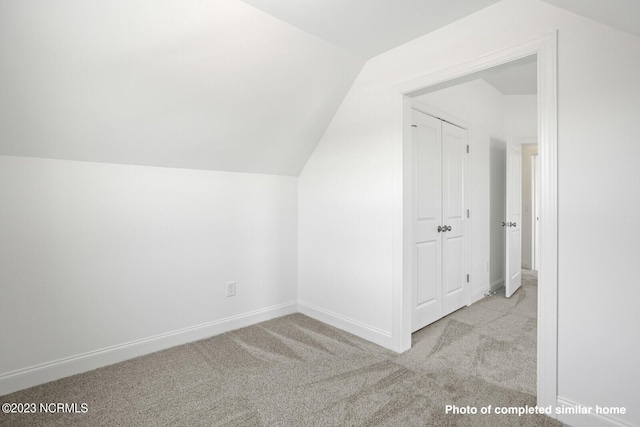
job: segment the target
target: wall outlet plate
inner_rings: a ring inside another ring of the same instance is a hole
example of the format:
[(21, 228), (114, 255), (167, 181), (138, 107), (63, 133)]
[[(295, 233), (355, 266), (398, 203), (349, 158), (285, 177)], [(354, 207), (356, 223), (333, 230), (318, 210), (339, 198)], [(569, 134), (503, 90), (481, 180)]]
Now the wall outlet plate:
[(231, 297), (236, 295), (236, 282), (230, 282), (226, 284), (227, 288), (227, 297)]

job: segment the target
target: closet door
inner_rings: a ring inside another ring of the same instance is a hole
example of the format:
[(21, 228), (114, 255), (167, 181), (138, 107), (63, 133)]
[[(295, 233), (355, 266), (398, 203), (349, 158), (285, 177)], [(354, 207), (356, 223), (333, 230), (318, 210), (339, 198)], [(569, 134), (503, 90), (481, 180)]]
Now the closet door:
[(443, 185), (443, 199), (442, 208), (443, 224), (447, 226), (447, 231), (442, 233), (443, 257), (443, 310), (442, 317), (466, 305), (465, 285), (466, 281), (466, 257), (464, 233), (466, 215), (464, 185), (465, 179), (464, 170), (467, 142), (467, 130), (443, 121), (442, 126), (442, 163)]
[(464, 187), (465, 160), (468, 131), (420, 112), (414, 111), (412, 129), (412, 154), (414, 175), (413, 238), (411, 255), (413, 300), (412, 321), (412, 331), (417, 330), (464, 306), (466, 302), (466, 274), (465, 221), (466, 215)]
[(414, 177), (413, 238), (412, 263), (412, 288), (413, 292), (412, 331), (417, 330), (442, 317), (442, 233), (437, 230), (442, 224), (442, 121), (414, 110), (412, 130), (412, 152)]

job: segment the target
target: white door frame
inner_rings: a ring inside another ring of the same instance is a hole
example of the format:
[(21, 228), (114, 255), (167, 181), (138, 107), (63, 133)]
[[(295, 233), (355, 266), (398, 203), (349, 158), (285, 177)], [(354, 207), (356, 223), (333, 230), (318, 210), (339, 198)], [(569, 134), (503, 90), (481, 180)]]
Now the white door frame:
[(532, 255), (531, 270), (538, 271), (539, 257), (539, 244), (538, 223), (536, 218), (539, 216), (538, 202), (539, 196), (538, 192), (539, 190), (539, 171), (537, 170), (538, 164), (538, 154), (533, 154), (531, 157), (531, 169), (532, 173), (531, 186), (531, 224), (532, 222), (531, 231), (531, 253)]
[(411, 169), (408, 164), (407, 152), (411, 135), (404, 129), (410, 129), (411, 120), (412, 96), (415, 92), (531, 55), (537, 55), (539, 160), (541, 164), (540, 190), (540, 234), (541, 252), (538, 293), (537, 388), (537, 405), (555, 407), (557, 403), (557, 335), (558, 277), (557, 142), (557, 33), (553, 32), (540, 38), (442, 70), (396, 86), (394, 105), (396, 113), (396, 131), (400, 144), (397, 154), (398, 175), (403, 177), (396, 182), (396, 205), (394, 231), (394, 257), (394, 269), (392, 289), (392, 344), (395, 351), (402, 352), (411, 348), (411, 276), (412, 266), (408, 254), (412, 233), (411, 213), (412, 199)]

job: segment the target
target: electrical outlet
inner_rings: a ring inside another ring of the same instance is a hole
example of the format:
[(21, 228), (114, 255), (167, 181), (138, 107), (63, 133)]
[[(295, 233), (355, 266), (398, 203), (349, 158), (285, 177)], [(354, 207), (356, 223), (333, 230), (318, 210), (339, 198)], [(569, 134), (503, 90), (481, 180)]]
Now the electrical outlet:
[(231, 297), (236, 295), (236, 282), (230, 282), (226, 284), (227, 288), (227, 297)]

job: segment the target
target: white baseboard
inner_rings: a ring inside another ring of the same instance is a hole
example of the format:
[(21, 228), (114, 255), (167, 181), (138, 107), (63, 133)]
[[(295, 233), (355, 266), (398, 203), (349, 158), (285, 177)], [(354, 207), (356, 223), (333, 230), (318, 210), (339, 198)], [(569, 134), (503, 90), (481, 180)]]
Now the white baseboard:
[(0, 375), (0, 395), (5, 395), (20, 390), (69, 376), (85, 372), (161, 350), (214, 336), (226, 332), (296, 312), (298, 307), (295, 301), (281, 304), (174, 331), (66, 358), (10, 372)]
[(393, 350), (393, 341), (390, 333), (348, 318), (302, 301), (298, 301), (298, 311), (303, 314), (317, 320), (357, 336), (361, 338), (374, 343), (388, 349)]
[(619, 427), (634, 427), (634, 424), (629, 423), (622, 420), (619, 415), (615, 416), (611, 415), (595, 414), (595, 406), (591, 408), (591, 413), (587, 414), (566, 414), (558, 413), (557, 411), (563, 408), (574, 408), (578, 407), (587, 408), (590, 406), (577, 403), (562, 397), (558, 397), (557, 402), (556, 411), (558, 420), (571, 426), (590, 427), (600, 427), (604, 426)]
[(494, 291), (500, 288), (505, 286), (505, 282), (504, 277), (503, 277), (499, 279), (492, 282), (491, 281), (490, 287), (490, 291)]
[(484, 297), (490, 290), (490, 286), (489, 285), (485, 285), (480, 289), (476, 291), (470, 295), (470, 300), (468, 305), (470, 305), (478, 301)]

